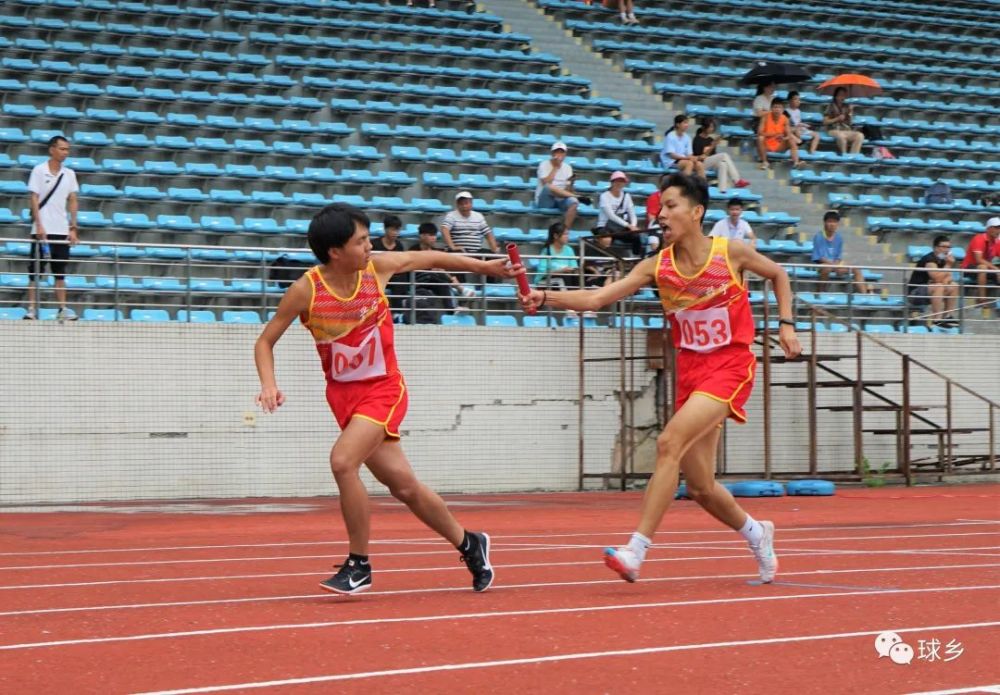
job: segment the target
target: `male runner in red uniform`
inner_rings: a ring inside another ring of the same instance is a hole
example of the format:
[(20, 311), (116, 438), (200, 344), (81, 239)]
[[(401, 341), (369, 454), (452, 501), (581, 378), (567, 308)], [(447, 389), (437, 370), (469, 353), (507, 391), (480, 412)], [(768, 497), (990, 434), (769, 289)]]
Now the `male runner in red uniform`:
[(661, 194), (662, 205), (658, 218), (663, 233), (663, 251), (639, 263), (625, 278), (598, 289), (547, 293), (538, 289), (520, 297), (525, 307), (550, 306), (590, 312), (627, 297), (648, 284), (657, 285), (677, 350), (677, 397), (675, 413), (657, 440), (657, 463), (642, 502), (639, 525), (626, 547), (605, 550), (605, 563), (627, 581), (635, 582), (652, 538), (675, 495), (680, 471), (684, 472), (689, 495), (714, 517), (744, 535), (757, 561), (762, 582), (772, 582), (777, 569), (777, 558), (773, 548), (774, 526), (770, 521), (756, 521), (739, 506), (728, 490), (713, 480), (721, 424), (727, 417), (745, 423), (744, 406), (752, 387), (756, 360), (750, 348), (754, 337), (754, 326), (742, 274), (746, 269), (773, 282), (780, 318), (780, 342), (786, 357), (793, 358), (801, 353), (792, 318), (790, 285), (787, 274), (779, 265), (757, 253), (751, 246), (719, 237), (710, 239), (702, 234), (702, 220), (710, 198), (704, 179), (674, 173)]
[(275, 383), (273, 346), (298, 316), (315, 339), (327, 383), (325, 396), (342, 431), (331, 451), (330, 462), (349, 539), (349, 556), (338, 572), (320, 584), (324, 590), (350, 595), (370, 588), (372, 569), (368, 560), (369, 518), (368, 494), (358, 474), (362, 464), (425, 524), (456, 546), (473, 577), (473, 590), (483, 592), (493, 583), (494, 574), (489, 559), (489, 535), (464, 531), (437, 494), (418, 481), (400, 445), (399, 426), (407, 410), (407, 389), (395, 356), (392, 318), (384, 289), (392, 275), (435, 268), (484, 274), (496, 277), (512, 277), (520, 271), (502, 259), (483, 261), (461, 255), (432, 251), (390, 253), (371, 256), (368, 217), (351, 205), (332, 204), (314, 216), (308, 231), (308, 244), (321, 264), (310, 269), (287, 290), (272, 320), (265, 327), (255, 345), (255, 359), (262, 387), (257, 400), (266, 413), (274, 412), (286, 399)]

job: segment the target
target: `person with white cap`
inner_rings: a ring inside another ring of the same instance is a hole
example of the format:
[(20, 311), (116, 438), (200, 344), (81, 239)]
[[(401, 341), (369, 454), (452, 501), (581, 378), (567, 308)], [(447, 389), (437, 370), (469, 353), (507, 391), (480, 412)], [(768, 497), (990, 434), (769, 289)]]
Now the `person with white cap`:
[(535, 206), (542, 208), (558, 208), (563, 214), (563, 222), (566, 229), (571, 229), (576, 217), (579, 201), (572, 189), (573, 168), (565, 160), (567, 148), (563, 142), (557, 141), (550, 148), (551, 158), (539, 163), (537, 171), (538, 182), (535, 197)]
[(616, 243), (621, 246), (628, 246), (636, 256), (642, 255), (642, 241), (640, 237), (637, 215), (631, 195), (624, 190), (630, 181), (624, 171), (615, 171), (610, 175), (610, 187), (599, 196), (599, 213), (597, 227), (603, 228), (612, 234)]
[(455, 209), (447, 213), (441, 223), (441, 229), (445, 244), (450, 251), (471, 254), (480, 253), (487, 245), (492, 253), (499, 253), (499, 246), (494, 236), (491, 228), (482, 214), (473, 210), (473, 195), (468, 191), (461, 191), (455, 197)]
[(989, 310), (985, 305), (988, 300), (988, 285), (1000, 286), (1000, 268), (994, 261), (1000, 254), (1000, 217), (992, 217), (986, 223), (984, 232), (973, 237), (968, 246), (961, 266), (964, 271), (976, 270), (979, 300), (983, 305), (984, 312)]

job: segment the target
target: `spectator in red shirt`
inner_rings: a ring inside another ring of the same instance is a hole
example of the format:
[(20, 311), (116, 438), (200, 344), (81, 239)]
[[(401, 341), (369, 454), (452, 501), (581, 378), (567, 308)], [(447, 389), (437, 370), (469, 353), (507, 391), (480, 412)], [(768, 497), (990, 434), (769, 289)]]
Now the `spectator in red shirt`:
[(660, 243), (660, 230), (658, 219), (661, 207), (660, 196), (672, 174), (662, 174), (659, 181), (657, 190), (647, 197), (646, 204), (646, 213), (648, 240), (647, 243), (647, 251), (651, 253), (658, 250)]
[(971, 239), (961, 266), (964, 270), (977, 270), (977, 282), (979, 289), (979, 299), (983, 304), (984, 308), (988, 298), (988, 285), (1000, 285), (1000, 267), (993, 262), (1000, 254), (1000, 217), (993, 217), (987, 221), (985, 231)]

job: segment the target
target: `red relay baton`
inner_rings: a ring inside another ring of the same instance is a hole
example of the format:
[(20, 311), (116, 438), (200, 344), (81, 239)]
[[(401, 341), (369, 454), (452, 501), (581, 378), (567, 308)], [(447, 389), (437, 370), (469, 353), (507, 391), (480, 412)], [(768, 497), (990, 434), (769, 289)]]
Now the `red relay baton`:
[[(518, 248), (515, 243), (507, 243), (506, 250), (511, 263), (516, 265), (522, 263)], [(522, 295), (526, 295), (530, 294), (531, 289), (528, 282), (526, 274), (520, 274), (516, 276), (519, 289)], [(525, 311), (530, 315), (534, 315), (537, 310), (533, 307)]]

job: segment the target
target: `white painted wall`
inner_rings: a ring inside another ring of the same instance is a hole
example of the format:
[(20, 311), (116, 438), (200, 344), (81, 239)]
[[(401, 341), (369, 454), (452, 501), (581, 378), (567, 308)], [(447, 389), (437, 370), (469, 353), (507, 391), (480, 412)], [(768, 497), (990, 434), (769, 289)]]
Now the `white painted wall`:
[[(251, 352), (259, 327), (230, 325), (55, 323), (39, 322), (0, 325), (0, 504), (120, 499), (321, 495), (334, 491), (326, 457), (338, 431), (325, 402), (323, 379), (312, 343), (305, 331), (294, 326), (277, 347), (278, 379), (289, 401), (276, 415), (264, 416), (253, 405), (258, 385)], [(415, 327), (398, 327), (397, 348), (410, 389), (410, 411), (403, 425), (404, 445), (420, 478), (441, 492), (485, 492), (576, 489), (578, 459), (578, 333), (573, 330)], [(995, 337), (892, 336), (889, 342), (1000, 401), (1000, 372)], [(610, 470), (618, 428), (618, 370), (613, 362), (587, 366), (586, 471)], [(806, 464), (805, 391), (775, 391), (774, 468), (802, 470)], [(729, 471), (761, 471), (760, 380), (750, 404), (751, 424), (728, 429)], [(851, 468), (850, 416), (824, 414), (821, 463), (827, 468)], [(588, 331), (588, 356), (617, 355), (617, 332), (601, 329)], [(892, 456), (893, 443), (868, 444), (873, 463)], [(851, 338), (832, 335), (822, 352), (846, 349)], [(653, 375), (638, 363), (637, 384), (651, 386)], [(651, 398), (645, 398), (636, 419), (652, 420)], [(869, 377), (890, 366), (873, 360), (864, 364)], [(960, 410), (964, 422), (981, 418), (981, 411)], [(788, 365), (789, 379), (803, 377), (804, 368)], [(930, 390), (913, 402), (943, 398)]]

